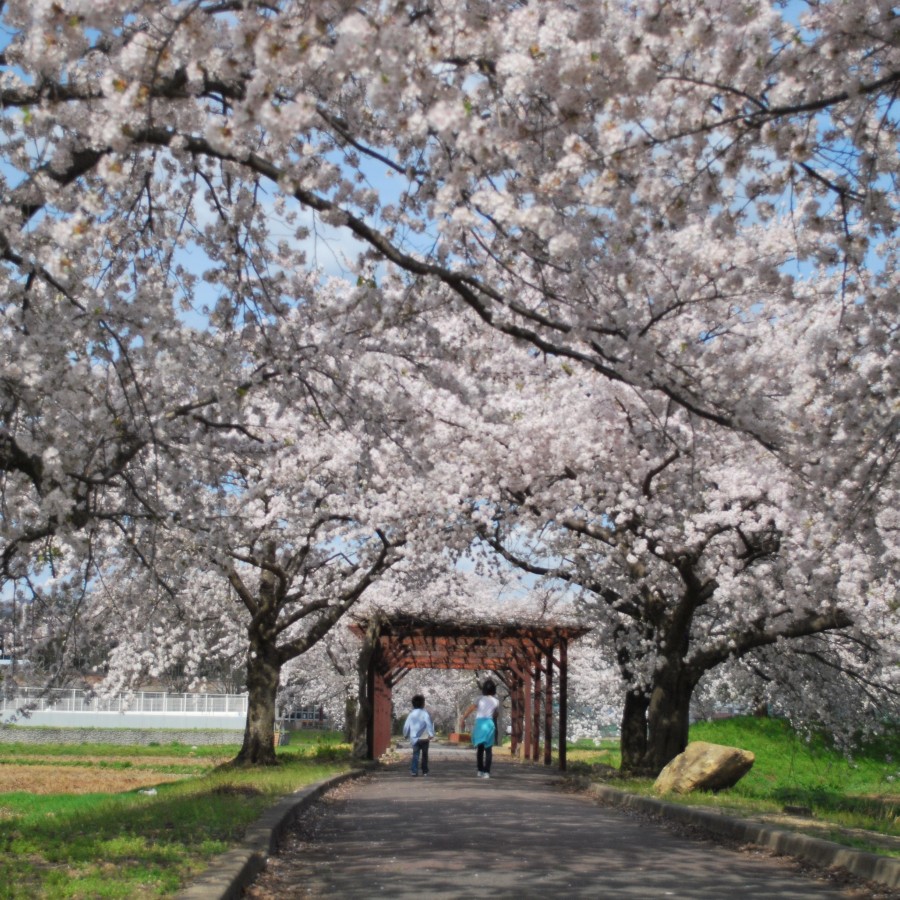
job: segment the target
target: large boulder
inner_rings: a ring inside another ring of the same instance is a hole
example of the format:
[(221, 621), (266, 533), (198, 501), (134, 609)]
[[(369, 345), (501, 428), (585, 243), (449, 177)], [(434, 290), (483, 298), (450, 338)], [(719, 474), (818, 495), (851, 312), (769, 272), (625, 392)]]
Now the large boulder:
[(687, 793), (698, 790), (718, 791), (734, 786), (752, 767), (756, 758), (751, 751), (699, 741), (690, 743), (684, 752), (673, 759), (660, 773), (653, 787), (657, 793)]

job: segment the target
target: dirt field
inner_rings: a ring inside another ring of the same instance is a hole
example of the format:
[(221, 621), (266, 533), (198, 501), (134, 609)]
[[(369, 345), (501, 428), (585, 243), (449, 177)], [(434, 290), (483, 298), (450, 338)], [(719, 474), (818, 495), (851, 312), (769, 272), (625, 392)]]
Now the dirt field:
[(190, 776), (159, 773), (151, 769), (128, 769), (122, 770), (93, 768), (85, 766), (26, 765), (3, 764), (0, 768), (0, 794), (21, 791), (39, 794), (117, 793), (143, 787), (182, 779)]
[[(198, 772), (226, 760), (230, 757), (194, 759), (182, 756), (145, 758), (138, 760), (133, 757), (79, 757), (78, 765), (62, 765), (59, 756), (29, 756), (30, 763), (26, 766), (7, 760), (0, 761), (0, 793), (24, 791), (37, 794), (64, 793), (74, 794), (87, 793), (116, 793), (183, 779), (189, 775), (160, 772), (159, 767), (196, 765)], [(132, 767), (125, 769), (107, 768), (100, 763), (130, 762)]]

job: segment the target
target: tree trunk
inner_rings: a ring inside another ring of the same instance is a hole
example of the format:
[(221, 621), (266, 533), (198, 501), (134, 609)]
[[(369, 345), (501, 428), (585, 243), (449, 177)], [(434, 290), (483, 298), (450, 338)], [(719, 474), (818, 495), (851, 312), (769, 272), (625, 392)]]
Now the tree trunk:
[(358, 698), (352, 697), (348, 697), (345, 702), (345, 720), (343, 737), (345, 743), (354, 745), (356, 738), (358, 727), (357, 718)]
[(247, 665), (248, 709), (243, 744), (235, 762), (241, 765), (277, 765), (274, 740), (275, 732), (276, 697), (279, 684), (280, 667), (273, 649), (268, 652), (256, 641), (252, 641)]
[(371, 752), (369, 728), (373, 701), (370, 695), (369, 671), (381, 630), (381, 619), (377, 615), (369, 621), (357, 662), (358, 692), (354, 740), (352, 754), (355, 759), (371, 759)]
[(352, 756), (356, 759), (363, 760), (372, 758), (371, 752), (369, 728), (372, 709), (372, 702), (367, 691), (367, 663), (363, 659), (364, 655), (368, 660), (368, 654), (361, 654), (359, 695), (356, 707), (356, 720), (354, 724), (354, 738)]
[(624, 773), (643, 777), (655, 777), (676, 756), (684, 750), (688, 743), (690, 703), (697, 679), (678, 666), (676, 671), (655, 681), (647, 693), (630, 691), (626, 694), (621, 727), (621, 768)]
[(649, 698), (646, 694), (636, 691), (626, 691), (621, 724), (621, 770), (629, 774), (641, 774), (647, 749), (647, 710), (649, 706)]
[(673, 759), (685, 750), (689, 738), (690, 704), (696, 681), (681, 670), (672, 677), (663, 679), (652, 687), (647, 715), (647, 727), (648, 741), (643, 767), (655, 777)]

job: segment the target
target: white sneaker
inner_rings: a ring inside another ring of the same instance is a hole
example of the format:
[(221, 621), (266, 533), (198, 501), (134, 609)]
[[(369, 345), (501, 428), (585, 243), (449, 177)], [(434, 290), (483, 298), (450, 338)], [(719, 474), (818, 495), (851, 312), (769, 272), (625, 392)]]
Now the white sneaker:
[(480, 778), (484, 777), (484, 773), (480, 771), (477, 771), (476, 773), (476, 777)]
[(483, 778), (488, 779), (491, 777), (489, 773), (485, 772), (481, 774)]

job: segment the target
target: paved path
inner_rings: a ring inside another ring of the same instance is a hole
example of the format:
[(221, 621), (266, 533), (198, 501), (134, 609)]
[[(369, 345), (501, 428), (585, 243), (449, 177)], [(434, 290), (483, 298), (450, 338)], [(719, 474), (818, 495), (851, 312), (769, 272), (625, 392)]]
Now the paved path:
[(659, 824), (604, 807), (583, 795), (564, 792), (555, 769), (495, 762), (495, 776), (488, 782), (475, 777), (473, 754), (433, 751), (431, 776), (412, 778), (406, 765), (389, 766), (340, 787), (313, 808), (286, 839), (282, 849), (246, 895), (257, 900), (284, 898), (471, 897), (568, 900), (572, 898), (681, 898), (685, 900), (846, 898), (864, 896), (800, 873), (791, 863), (759, 854), (733, 851), (706, 841), (687, 838)]

